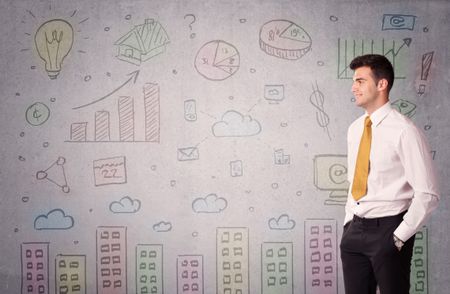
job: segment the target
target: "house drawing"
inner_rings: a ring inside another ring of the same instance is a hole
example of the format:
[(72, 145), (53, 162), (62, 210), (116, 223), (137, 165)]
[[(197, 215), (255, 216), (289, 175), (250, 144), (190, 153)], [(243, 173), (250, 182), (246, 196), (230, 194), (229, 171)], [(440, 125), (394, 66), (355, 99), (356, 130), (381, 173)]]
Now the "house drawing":
[(131, 30), (114, 43), (118, 46), (118, 53), (117, 58), (124, 61), (137, 65), (138, 65), (159, 54), (165, 52), (166, 45), (170, 42), (169, 38), (166, 32), (159, 22), (158, 22), (153, 19), (146, 19), (144, 24), (137, 25)]

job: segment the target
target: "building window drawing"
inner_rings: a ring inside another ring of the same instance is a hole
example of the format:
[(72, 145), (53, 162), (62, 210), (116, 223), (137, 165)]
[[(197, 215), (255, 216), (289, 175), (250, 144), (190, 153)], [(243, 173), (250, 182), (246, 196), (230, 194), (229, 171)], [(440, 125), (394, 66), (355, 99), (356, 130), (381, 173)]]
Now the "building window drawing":
[(177, 294), (204, 294), (203, 269), (203, 255), (180, 255), (177, 259)]
[(249, 284), (249, 237), (248, 228), (234, 228), (220, 227), (216, 229), (217, 275), (217, 293), (225, 294), (226, 293), (250, 293)]
[(56, 257), (55, 262), (55, 293), (59, 294), (68, 293), (86, 294), (86, 255), (63, 255), (61, 254)]
[(266, 242), (261, 244), (261, 288), (263, 294), (293, 294), (293, 243), (289, 242)]
[[(97, 228), (97, 294), (127, 294), (127, 271), (126, 273), (127, 265), (126, 255), (127, 253), (127, 227), (109, 227), (105, 226)], [(112, 250), (114, 248), (117, 250)]]
[(337, 294), (337, 224), (335, 219), (307, 219), (305, 222), (305, 246), (305, 294), (321, 293), (326, 294)]
[(30, 242), (21, 244), (21, 256), (22, 278), (22, 286), (21, 284), (22, 293), (49, 293), (49, 243), (43, 242)]
[(136, 293), (142, 294), (147, 293), (151, 293), (160, 294), (164, 293), (163, 284), (163, 244), (138, 244), (136, 247)]

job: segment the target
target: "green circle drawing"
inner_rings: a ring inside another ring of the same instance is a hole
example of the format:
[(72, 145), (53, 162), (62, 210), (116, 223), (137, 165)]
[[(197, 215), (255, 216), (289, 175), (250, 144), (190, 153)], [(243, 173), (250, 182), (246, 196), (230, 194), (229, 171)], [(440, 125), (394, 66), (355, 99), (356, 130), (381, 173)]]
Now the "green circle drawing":
[(50, 115), (50, 110), (45, 104), (38, 102), (33, 104), (27, 108), (25, 116), (28, 123), (34, 126), (38, 126), (41, 125), (47, 121)]

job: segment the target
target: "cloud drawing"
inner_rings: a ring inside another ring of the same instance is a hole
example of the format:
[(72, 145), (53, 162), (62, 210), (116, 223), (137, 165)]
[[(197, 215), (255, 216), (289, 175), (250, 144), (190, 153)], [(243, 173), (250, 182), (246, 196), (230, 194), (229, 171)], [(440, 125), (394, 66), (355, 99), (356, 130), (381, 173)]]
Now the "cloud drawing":
[(250, 116), (245, 116), (238, 112), (233, 110), (228, 110), (222, 117), (221, 121), (215, 123), (212, 127), (212, 131), (215, 137), (241, 137), (252, 136), (257, 134), (261, 132), (261, 126), (259, 122), (255, 120)]
[(120, 201), (115, 201), (110, 204), (109, 208), (111, 212), (116, 213), (135, 213), (140, 209), (141, 203), (138, 199), (132, 199), (128, 196), (126, 196), (119, 200)]
[(215, 194), (210, 194), (203, 198), (198, 198), (193, 201), (192, 206), (193, 211), (197, 213), (218, 213), (224, 210), (227, 206), (227, 202), (225, 198), (220, 198)]
[(57, 208), (52, 210), (46, 214), (39, 215), (34, 222), (34, 228), (37, 230), (66, 230), (72, 228), (74, 225), (74, 220), (72, 216), (65, 215), (65, 212), (61, 209)]
[(153, 230), (157, 232), (167, 232), (171, 230), (172, 228), (172, 224), (170, 222), (166, 222), (162, 221), (153, 225)]
[(290, 230), (294, 228), (296, 224), (294, 220), (289, 219), (289, 216), (286, 214), (282, 214), (278, 219), (272, 218), (268, 221), (269, 227), (270, 229), (275, 230)]

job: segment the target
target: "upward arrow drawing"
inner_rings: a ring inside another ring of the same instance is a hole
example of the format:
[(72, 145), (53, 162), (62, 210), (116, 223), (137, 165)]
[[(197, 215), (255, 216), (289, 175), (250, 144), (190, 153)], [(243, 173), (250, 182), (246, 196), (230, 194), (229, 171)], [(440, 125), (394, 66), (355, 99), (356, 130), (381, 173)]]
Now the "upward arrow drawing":
[(119, 90), (127, 84), (132, 81), (133, 81), (133, 84), (136, 83), (137, 78), (139, 74), (139, 69), (128, 74), (129, 75), (126, 75), (131, 77), (121, 85), (109, 93), (104, 96), (86, 104), (82, 105), (72, 108), (74, 110), (78, 109), (94, 104), (107, 98)]

